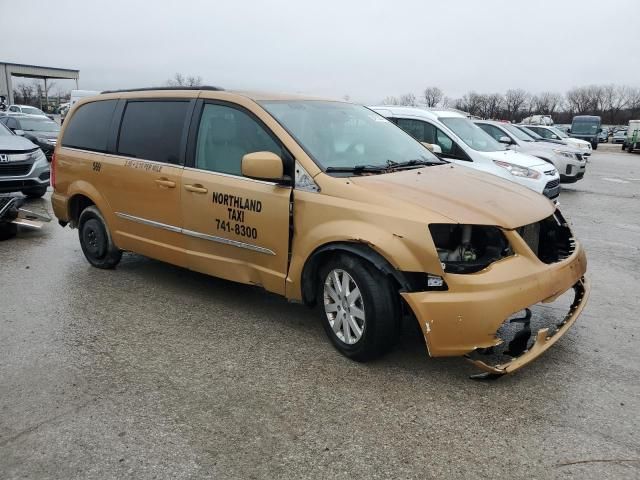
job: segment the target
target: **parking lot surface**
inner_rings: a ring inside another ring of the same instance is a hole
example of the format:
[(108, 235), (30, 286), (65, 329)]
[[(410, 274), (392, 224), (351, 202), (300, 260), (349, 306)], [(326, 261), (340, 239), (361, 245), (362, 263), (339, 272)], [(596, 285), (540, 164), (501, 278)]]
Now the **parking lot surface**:
[[(396, 350), (372, 363), (358, 364), (334, 351), (321, 328), (319, 313), (255, 288), (222, 281), (128, 253), (115, 271), (92, 269), (81, 253), (76, 231), (50, 223), (40, 232), (21, 232), (17, 238), (0, 243), (0, 478), (577, 478), (640, 478), (640, 366), (638, 317), (640, 269), (640, 154), (623, 153), (618, 146), (601, 145), (593, 155), (584, 180), (562, 189), (560, 207), (587, 251), (593, 291), (588, 305), (573, 329), (542, 357), (514, 375), (491, 382), (471, 381), (472, 366), (460, 358), (429, 359), (418, 333), (406, 331)], [(33, 208), (50, 208), (47, 199), (30, 203)]]

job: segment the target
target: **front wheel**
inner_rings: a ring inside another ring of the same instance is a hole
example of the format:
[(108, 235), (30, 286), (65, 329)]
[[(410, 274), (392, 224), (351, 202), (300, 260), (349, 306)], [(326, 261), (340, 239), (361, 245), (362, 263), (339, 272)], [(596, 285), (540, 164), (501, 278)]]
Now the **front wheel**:
[(598, 142), (594, 143), (592, 143), (592, 148), (593, 150), (597, 150), (598, 146)]
[(113, 269), (120, 261), (122, 253), (113, 242), (105, 221), (100, 212), (95, 206), (91, 206), (84, 209), (80, 215), (78, 224), (79, 238), (82, 250), (89, 263), (97, 268), (106, 269)]
[(358, 361), (367, 361), (382, 355), (392, 347), (397, 339), (399, 331), (399, 312), (398, 299), (391, 280), (368, 263), (352, 255), (342, 254), (333, 258), (321, 269), (319, 287), (320, 305), (323, 311), (323, 328), (336, 349), (349, 358)]
[(627, 152), (629, 153), (633, 153), (633, 152), (635, 145), (636, 144), (630, 143), (629, 143), (627, 147)]

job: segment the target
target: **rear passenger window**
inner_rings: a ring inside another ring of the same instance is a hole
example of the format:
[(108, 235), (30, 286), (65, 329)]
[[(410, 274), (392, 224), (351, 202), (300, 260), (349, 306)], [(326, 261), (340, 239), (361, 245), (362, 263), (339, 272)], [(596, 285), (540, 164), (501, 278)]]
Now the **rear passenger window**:
[(118, 154), (142, 159), (174, 164), (179, 164), (181, 156), (180, 148), (189, 101), (129, 101), (126, 105), (120, 129), (118, 148)]
[(113, 114), (118, 100), (105, 100), (93, 102), (80, 106), (66, 125), (62, 142), (62, 147), (69, 147), (101, 152), (106, 152), (110, 126)]
[(214, 104), (205, 104), (200, 121), (196, 151), (195, 168), (216, 172), (241, 175), (241, 161), (244, 154), (261, 151), (270, 151), (284, 158), (284, 151), (279, 145), (265, 130), (259, 123), (246, 113), (238, 109), (226, 106)]

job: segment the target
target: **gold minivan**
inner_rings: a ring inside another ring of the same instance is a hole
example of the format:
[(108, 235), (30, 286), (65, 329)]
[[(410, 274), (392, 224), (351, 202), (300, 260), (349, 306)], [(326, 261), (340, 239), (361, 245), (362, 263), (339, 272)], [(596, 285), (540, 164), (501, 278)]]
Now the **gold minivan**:
[[(403, 325), (417, 320), (430, 356), (466, 355), (490, 378), (514, 371), (543, 353), (567, 331), (582, 311), (588, 294), (585, 253), (556, 206), (544, 197), (514, 183), (438, 159), (428, 148), (373, 111), (350, 103), (292, 96), (232, 92), (212, 87), (148, 89), (108, 92), (79, 101), (67, 116), (52, 162), (53, 208), (61, 224), (77, 228), (82, 249), (89, 263), (99, 268), (114, 268), (126, 250), (218, 277), (253, 285), (318, 308), (328, 337), (340, 353), (363, 362), (384, 353), (394, 344)], [(553, 302), (569, 290), (570, 299), (561, 315), (545, 324), (533, 322), (532, 304)]]

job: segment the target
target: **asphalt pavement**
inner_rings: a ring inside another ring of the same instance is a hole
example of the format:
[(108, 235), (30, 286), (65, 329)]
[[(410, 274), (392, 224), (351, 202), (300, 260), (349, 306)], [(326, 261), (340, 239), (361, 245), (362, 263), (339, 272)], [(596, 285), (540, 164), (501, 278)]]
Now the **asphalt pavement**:
[[(467, 377), (477, 370), (462, 358), (430, 359), (418, 334), (407, 331), (395, 351), (374, 362), (360, 365), (335, 352), (321, 328), (319, 313), (252, 287), (219, 280), (128, 253), (115, 271), (93, 269), (83, 258), (75, 231), (52, 222), (39, 232), (21, 231), (16, 239), (0, 242), (0, 479), (185, 478), (400, 478), (621, 479), (640, 478), (640, 330), (638, 321), (640, 272), (640, 154), (623, 153), (618, 146), (602, 145), (593, 155), (584, 180), (562, 189), (560, 207), (587, 250), (592, 298), (574, 327), (545, 355), (516, 374), (491, 382), (476, 382)], [(50, 209), (47, 199), (31, 202), (32, 208)]]

